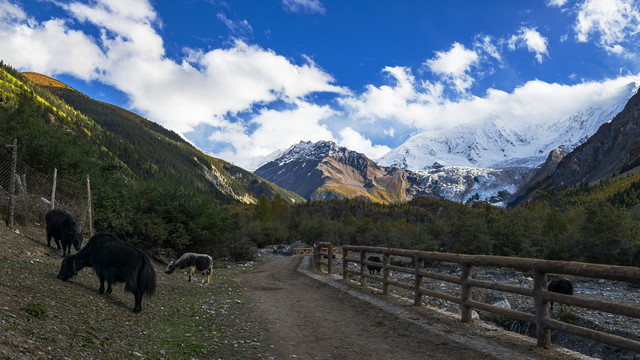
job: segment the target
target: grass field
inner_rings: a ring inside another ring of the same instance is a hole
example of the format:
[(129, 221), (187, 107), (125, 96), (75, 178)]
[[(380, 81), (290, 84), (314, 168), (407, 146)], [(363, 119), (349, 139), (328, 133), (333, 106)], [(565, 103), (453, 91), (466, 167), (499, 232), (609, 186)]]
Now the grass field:
[(234, 278), (242, 270), (222, 268), (215, 269), (210, 286), (200, 284), (199, 276), (194, 283), (186, 283), (184, 274), (165, 275), (163, 264), (155, 263), (157, 275), (157, 293), (152, 298), (143, 298), (141, 314), (133, 314), (133, 294), (124, 291), (123, 283), (116, 284), (111, 295), (98, 295), (99, 280), (91, 268), (85, 268), (74, 278), (64, 282), (56, 278), (61, 262), (61, 251), (46, 246), (46, 237), (43, 228), (18, 229), (20, 234), (11, 231), (2, 225), (0, 229), (0, 330), (0, 358), (5, 359), (264, 359), (270, 346), (262, 342), (260, 325), (253, 321), (251, 307), (246, 302), (239, 284)]

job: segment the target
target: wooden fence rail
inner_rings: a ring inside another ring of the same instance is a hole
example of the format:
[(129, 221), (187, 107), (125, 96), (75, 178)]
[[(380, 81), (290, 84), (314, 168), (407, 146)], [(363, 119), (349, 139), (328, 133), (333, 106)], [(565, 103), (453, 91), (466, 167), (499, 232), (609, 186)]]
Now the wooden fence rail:
[[(455, 303), (461, 306), (461, 322), (472, 322), (472, 308), (535, 324), (537, 329), (537, 346), (547, 348), (551, 345), (551, 333), (552, 329), (582, 337), (620, 348), (640, 353), (640, 341), (635, 340), (566, 323), (550, 318), (548, 302), (551, 301), (634, 318), (640, 318), (640, 306), (627, 305), (577, 296), (568, 296), (547, 291), (547, 273), (560, 274), (640, 284), (640, 268), (632, 267), (595, 264), (482, 255), (471, 255), (431, 252), (379, 247), (346, 245), (342, 247), (343, 259), (343, 279), (348, 282), (350, 274), (358, 276), (361, 286), (367, 286), (367, 278), (382, 282), (382, 294), (388, 294), (390, 286), (406, 289), (414, 292), (414, 305), (421, 306), (425, 295)], [(475, 301), (471, 298), (472, 288), (484, 288), (533, 298), (535, 309), (534, 314), (504, 308)], [(474, 266), (507, 268), (533, 273), (534, 288), (520, 287), (472, 278)], [(335, 250), (333, 243), (321, 242), (314, 245), (314, 258), (316, 269), (321, 272), (321, 265), (326, 265), (330, 275), (332, 271), (332, 260)], [(437, 261), (455, 263), (461, 265), (462, 271), (460, 276), (446, 275), (423, 270), (425, 261)], [(423, 287), (423, 277), (459, 285), (462, 293), (459, 297)], [(411, 258), (416, 265), (412, 268), (390, 265), (391, 255)], [(390, 271), (413, 274), (414, 284), (395, 281), (390, 278)], [(369, 274), (366, 270), (367, 264), (383, 268), (382, 276)], [(366, 260), (369, 253), (379, 254), (383, 256), (382, 263)], [(360, 270), (349, 269), (349, 263), (360, 264)], [(352, 253), (360, 256), (349, 257)], [(327, 260), (322, 260), (323, 254)]]

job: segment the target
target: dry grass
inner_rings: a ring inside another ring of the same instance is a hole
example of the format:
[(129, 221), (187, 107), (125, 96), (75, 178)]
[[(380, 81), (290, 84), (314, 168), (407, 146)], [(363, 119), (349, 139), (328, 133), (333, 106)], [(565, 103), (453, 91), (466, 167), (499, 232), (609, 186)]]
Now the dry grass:
[(237, 282), (233, 279), (239, 270), (215, 269), (210, 286), (186, 282), (182, 274), (164, 275), (164, 265), (156, 263), (158, 293), (151, 298), (143, 299), (141, 314), (133, 314), (133, 294), (124, 292), (122, 284), (118, 284), (111, 295), (98, 295), (99, 281), (91, 269), (84, 269), (74, 279), (64, 282), (56, 278), (61, 261), (61, 252), (47, 247), (43, 228), (18, 229), (21, 233), (28, 232), (30, 236), (20, 235), (1, 225), (0, 233), (0, 331), (3, 335), (0, 339), (0, 359), (253, 359), (265, 358), (269, 346), (261, 342), (260, 327), (252, 319), (252, 313)]

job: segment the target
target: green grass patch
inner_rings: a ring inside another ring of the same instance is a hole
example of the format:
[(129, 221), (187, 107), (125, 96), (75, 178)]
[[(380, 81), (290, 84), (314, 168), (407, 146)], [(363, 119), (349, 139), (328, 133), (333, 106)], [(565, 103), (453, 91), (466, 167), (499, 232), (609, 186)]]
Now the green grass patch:
[(21, 309), (23, 310), (28, 314), (33, 317), (37, 319), (44, 320), (48, 317), (48, 313), (45, 305), (41, 303), (28, 303)]

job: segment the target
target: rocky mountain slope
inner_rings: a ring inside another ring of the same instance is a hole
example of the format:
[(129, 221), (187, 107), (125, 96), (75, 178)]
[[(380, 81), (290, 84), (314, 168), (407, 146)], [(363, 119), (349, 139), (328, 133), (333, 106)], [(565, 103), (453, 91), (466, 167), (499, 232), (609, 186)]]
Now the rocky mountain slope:
[[(444, 131), (419, 133), (378, 160), (378, 165), (393, 166), (417, 172), (423, 176), (427, 191), (436, 196), (460, 202), (486, 202), (502, 206), (510, 199), (521, 198), (523, 190), (517, 193), (517, 189), (526, 189), (551, 173), (562, 156), (586, 142), (600, 127), (613, 119), (624, 107), (637, 88), (636, 83), (630, 83), (598, 104), (594, 104), (567, 117), (556, 119), (544, 119), (538, 124), (523, 125), (516, 119), (510, 119), (497, 114), (477, 123), (468, 124)], [(543, 166), (547, 158), (552, 162)], [(528, 178), (535, 173), (534, 178)]]
[(338, 146), (334, 143), (329, 141), (321, 141), (316, 143), (308, 142), (302, 142), (289, 148), (278, 157), (258, 168), (254, 173), (288, 190), (293, 191), (307, 199), (312, 200), (339, 198), (360, 198), (372, 201), (386, 203), (393, 203), (406, 201), (420, 195), (427, 195), (420, 186), (421, 176), (412, 172), (392, 167), (381, 167), (364, 155)]
[(640, 92), (637, 92), (628, 102), (623, 110), (612, 121), (601, 126), (595, 134), (586, 142), (560, 159), (551, 159), (536, 173), (527, 187), (522, 190), (514, 200), (514, 204), (524, 200), (532, 198), (534, 191), (541, 189), (555, 189), (595, 183), (609, 177), (623, 174), (636, 168), (640, 165)]

